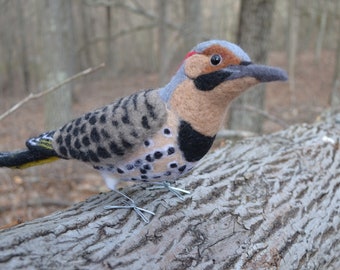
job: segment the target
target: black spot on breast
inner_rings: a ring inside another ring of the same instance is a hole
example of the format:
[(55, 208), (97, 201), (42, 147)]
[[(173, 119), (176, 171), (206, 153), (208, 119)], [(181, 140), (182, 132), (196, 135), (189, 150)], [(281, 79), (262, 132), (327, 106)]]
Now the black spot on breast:
[(149, 153), (145, 158), (145, 160), (149, 162), (153, 162), (154, 160), (154, 159)]
[(104, 114), (102, 114), (99, 119), (100, 123), (105, 124), (106, 122), (106, 115)]
[(86, 136), (85, 135), (82, 139), (82, 142), (84, 146), (89, 146), (90, 145), (90, 141), (88, 137)]
[(130, 122), (129, 116), (127, 114), (125, 115), (121, 118), (121, 119), (124, 124), (129, 124)]
[(89, 157), (88, 156), (85, 152), (79, 151), (79, 156), (80, 160), (85, 161), (83, 162), (88, 162), (89, 161)]
[(77, 126), (79, 126), (81, 122), (81, 118), (77, 118), (79, 119), (76, 119), (75, 124)]
[(135, 131), (133, 131), (129, 134), (135, 138), (138, 138), (139, 136), (137, 132)]
[(143, 180), (147, 180), (148, 178), (148, 176), (146, 175), (141, 175), (141, 179)]
[(93, 125), (97, 122), (97, 119), (95, 115), (94, 115), (90, 117), (89, 122), (92, 126)]
[(143, 167), (143, 169), (147, 170), (151, 170), (151, 166), (149, 164), (145, 164)]
[(195, 162), (199, 160), (208, 152), (211, 147), (215, 137), (206, 136), (196, 131), (192, 128), (190, 124), (184, 121), (181, 121), (177, 140), (178, 140), (179, 147), (183, 154), (186, 160), (190, 162)]
[(121, 141), (124, 148), (128, 149), (132, 148), (133, 145), (129, 142), (123, 139)]
[(124, 170), (120, 169), (122, 168), (117, 168), (117, 172), (120, 174), (124, 174)]
[(59, 135), (56, 140), (57, 145), (58, 144), (62, 144), (63, 142), (63, 137), (60, 135)]
[(87, 113), (86, 115), (85, 113), (84, 119), (87, 120), (90, 118), (91, 114), (92, 113)]
[(163, 130), (163, 131), (165, 135), (170, 135), (171, 133), (170, 129), (166, 128)]
[(150, 116), (151, 117), (154, 119), (158, 118), (157, 117), (157, 114), (156, 116), (154, 106), (149, 103), (147, 94), (148, 94), (150, 90), (149, 90), (145, 92), (144, 93), (145, 101), (145, 105), (147, 109)]
[(74, 146), (76, 149), (80, 149), (81, 148), (81, 144), (78, 138), (75, 140)]
[(110, 158), (111, 156), (111, 155), (104, 147), (100, 147), (100, 145), (97, 149), (97, 155), (102, 158), (107, 159), (105, 158)]
[(96, 127), (92, 128), (90, 135), (91, 140), (96, 143), (99, 143), (101, 139), (101, 138), (96, 128), (94, 128)]
[(180, 167), (179, 166), (178, 171), (182, 173), (186, 168), (186, 165), (184, 165)]
[(163, 155), (162, 152), (158, 151), (157, 150), (154, 154), (154, 158), (156, 159), (160, 159)]
[(150, 129), (150, 124), (149, 126), (148, 118), (145, 116), (142, 117), (142, 123), (141, 121), (143, 128), (148, 129)]
[(124, 99), (122, 98), (118, 100), (114, 105), (112, 109), (112, 113), (116, 113), (115, 112), (118, 108), (118, 106), (119, 108), (122, 101)]
[(78, 136), (79, 132), (79, 128), (77, 127), (75, 127), (72, 133), (74, 137), (75, 136)]
[(150, 141), (146, 140), (145, 142), (144, 140), (144, 144), (146, 147), (150, 146)]
[(113, 153), (119, 156), (123, 156), (125, 154), (124, 150), (120, 147), (114, 142), (112, 141), (109, 146), (112, 153)]
[(90, 150), (88, 151), (88, 155), (91, 161), (96, 162), (100, 162), (99, 158), (98, 157), (94, 151)]
[(144, 162), (140, 159), (139, 159), (135, 161), (134, 164), (135, 167), (140, 167), (143, 163)]
[(139, 95), (135, 94), (133, 96), (133, 102), (134, 110), (137, 110), (137, 100), (138, 96)]
[(140, 168), (140, 173), (142, 174), (146, 174), (147, 172), (147, 170), (143, 168)]
[(171, 155), (175, 153), (175, 148), (173, 147), (169, 147), (167, 151), (168, 155)]
[(170, 163), (170, 168), (176, 168), (178, 166), (177, 163)]
[(67, 156), (67, 151), (66, 147), (62, 146), (60, 146), (59, 149), (60, 154), (63, 156)]
[(86, 133), (86, 123), (84, 123), (80, 128), (80, 132), (83, 134)]
[(73, 126), (71, 125), (69, 125), (66, 130), (66, 132), (70, 132), (72, 130)]
[(76, 150), (72, 148), (69, 148), (69, 152), (71, 157), (77, 159), (78, 159), (79, 155), (79, 151)]
[(127, 170), (133, 170), (134, 168), (135, 167), (131, 164), (127, 164), (126, 167)]
[(60, 130), (62, 133), (64, 131), (67, 125), (66, 123)]
[(119, 125), (118, 121), (116, 120), (112, 120), (112, 125), (116, 127)]
[(101, 133), (103, 137), (107, 139), (111, 138), (110, 134), (104, 129), (101, 129)]
[(68, 145), (68, 148), (71, 144), (71, 136), (72, 135), (68, 134), (67, 135), (65, 138), (65, 143), (67, 147)]

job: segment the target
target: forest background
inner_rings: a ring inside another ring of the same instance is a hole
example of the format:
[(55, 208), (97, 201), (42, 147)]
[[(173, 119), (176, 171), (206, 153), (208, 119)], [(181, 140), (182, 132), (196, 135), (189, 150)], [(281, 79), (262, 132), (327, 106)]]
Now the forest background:
[[(229, 111), (226, 127), (237, 130), (236, 134), (258, 134), (274, 132), (293, 124), (306, 122), (311, 123), (340, 108), (340, 2), (336, 0), (287, 0), (283, 1), (265, 0), (179, 0), (175, 1), (157, 0), (71, 0), (0, 0), (0, 115), (31, 93), (39, 93), (86, 69), (105, 63), (105, 67), (64, 85), (53, 93), (28, 102), (12, 113), (0, 120), (0, 151), (22, 148), (26, 139), (49, 129), (57, 127), (66, 121), (115, 100), (119, 96), (127, 95), (140, 89), (160, 87), (169, 80), (187, 52), (197, 43), (212, 38), (224, 39), (240, 44), (256, 63), (266, 63), (284, 68), (289, 72), (289, 83), (274, 83), (251, 92), (234, 102)], [(78, 162), (62, 161), (53, 164), (21, 171), (0, 169), (0, 225), (12, 224), (35, 218), (68, 206), (93, 194), (107, 190), (99, 175), (91, 169)]]

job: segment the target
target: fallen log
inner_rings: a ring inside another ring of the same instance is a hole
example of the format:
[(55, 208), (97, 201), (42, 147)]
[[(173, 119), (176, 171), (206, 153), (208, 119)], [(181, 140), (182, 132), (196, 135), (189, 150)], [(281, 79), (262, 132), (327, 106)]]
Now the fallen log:
[(208, 155), (191, 175), (176, 182), (177, 186), (192, 191), (183, 202), (169, 192), (149, 190), (146, 184), (124, 188), (124, 192), (136, 200), (139, 206), (153, 211), (157, 214), (146, 224), (131, 210), (104, 211), (103, 207), (110, 204), (118, 205), (121, 198), (115, 193), (110, 192), (92, 197), (65, 210), (4, 230), (0, 232), (0, 269), (7, 269), (176, 269), (340, 269), (340, 217), (339, 213), (340, 189), (340, 114), (325, 121), (312, 125), (302, 124), (274, 134), (242, 140), (234, 144), (230, 143)]

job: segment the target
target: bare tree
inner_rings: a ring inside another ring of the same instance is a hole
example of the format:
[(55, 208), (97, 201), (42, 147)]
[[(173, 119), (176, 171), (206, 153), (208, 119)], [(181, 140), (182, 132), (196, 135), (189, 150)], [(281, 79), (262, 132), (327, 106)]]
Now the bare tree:
[(166, 53), (164, 52), (167, 52), (168, 45), (167, 38), (167, 29), (166, 25), (167, 17), (167, 7), (168, 1), (164, 0), (159, 0), (157, 1), (158, 5), (158, 8), (157, 6), (159, 18), (158, 25), (158, 69), (159, 84), (161, 85), (165, 83), (167, 79), (167, 74), (169, 62), (169, 60)]
[(24, 2), (20, 1), (16, 1), (16, 7), (18, 16), (19, 26), (19, 33), (21, 50), (22, 70), (24, 82), (24, 89), (29, 92), (30, 86), (30, 76), (28, 59), (27, 44), (27, 33), (25, 25), (25, 18), (24, 14), (23, 9)]
[(78, 1), (77, 4), (80, 15), (80, 20), (81, 22), (79, 27), (80, 29), (82, 39), (80, 43), (84, 44), (83, 57), (83, 63), (82, 67), (87, 66), (92, 66), (93, 64), (93, 58), (91, 48), (91, 46), (89, 46), (90, 40), (90, 35), (93, 34), (92, 27), (90, 21), (91, 17), (88, 11), (88, 7), (84, 1)]
[[(43, 7), (44, 11), (43, 18), (44, 23), (42, 27), (43, 32), (42, 37), (43, 44), (42, 51), (42, 57), (43, 61), (42, 65), (43, 77), (43, 81), (40, 88), (44, 89), (48, 88), (71, 76), (74, 72), (75, 57), (74, 48), (72, 41), (73, 37), (72, 16), (72, 1), (64, 0), (45, 0), (43, 3)], [(45, 120), (46, 128), (52, 129), (65, 123), (71, 116), (71, 91), (72, 85), (65, 85), (59, 90), (45, 97)]]
[(196, 45), (196, 43), (200, 42), (201, 35), (202, 31), (202, 26), (201, 19), (202, 13), (201, 0), (182, 0), (184, 17), (183, 18), (183, 32), (184, 46), (186, 50)]
[(288, 65), (289, 83), (290, 95), (291, 105), (294, 110), (296, 105), (295, 82), (295, 69), (297, 57), (298, 43), (299, 32), (300, 10), (299, 0), (290, 0), (288, 8), (289, 8), (288, 17), (289, 15), (288, 34), (288, 43), (287, 47), (288, 51), (287, 50), (288, 56)]
[[(243, 49), (248, 52), (253, 61), (259, 63), (264, 63), (267, 59), (268, 49), (270, 42), (270, 37), (272, 22), (272, 16), (274, 9), (275, 0), (254, 0), (250, 1), (246, 0), (241, 0), (241, 11), (238, 32), (238, 42)], [(251, 91), (244, 94), (234, 102), (231, 108), (229, 120), (229, 126), (231, 129), (246, 130), (252, 131), (258, 133), (262, 133), (262, 115), (254, 113), (250, 115), (248, 111), (240, 110), (244, 104), (250, 106), (263, 110), (265, 99), (264, 85), (258, 85), (256, 91)]]

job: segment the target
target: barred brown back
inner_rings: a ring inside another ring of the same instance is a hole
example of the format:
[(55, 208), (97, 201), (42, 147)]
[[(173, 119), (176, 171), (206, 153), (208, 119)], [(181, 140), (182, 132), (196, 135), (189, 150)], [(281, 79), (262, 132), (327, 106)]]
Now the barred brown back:
[(111, 104), (84, 115), (63, 126), (61, 129), (56, 131), (54, 138), (53, 147), (60, 156), (67, 159), (73, 158), (96, 165), (105, 162), (105, 164), (113, 164), (127, 156), (131, 153), (147, 139), (157, 132), (166, 121), (167, 115), (165, 104), (160, 98), (157, 90), (147, 90), (122, 98)]

